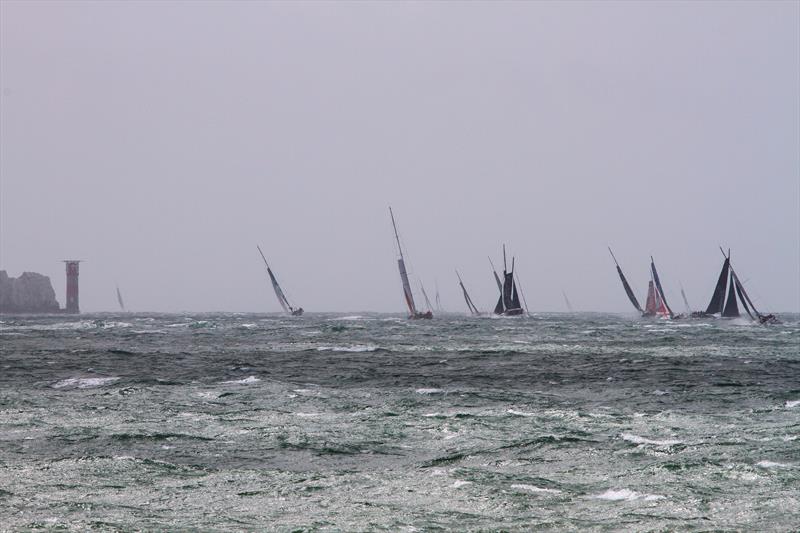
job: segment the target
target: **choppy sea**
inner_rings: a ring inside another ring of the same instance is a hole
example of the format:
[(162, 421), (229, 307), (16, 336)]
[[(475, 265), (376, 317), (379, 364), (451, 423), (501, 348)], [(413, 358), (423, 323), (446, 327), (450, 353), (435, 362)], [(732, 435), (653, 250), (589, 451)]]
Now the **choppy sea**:
[(400, 316), (313, 314), (298, 318), (259, 314), (100, 314), (74, 316), (0, 317), (0, 530), (62, 529), (251, 531), (262, 530), (422, 531), (427, 530), (720, 530), (787, 531), (800, 529), (800, 315), (782, 315), (783, 323), (766, 327), (728, 320), (661, 321), (600, 314), (538, 314), (528, 318), (469, 318), (454, 314), (413, 322)]

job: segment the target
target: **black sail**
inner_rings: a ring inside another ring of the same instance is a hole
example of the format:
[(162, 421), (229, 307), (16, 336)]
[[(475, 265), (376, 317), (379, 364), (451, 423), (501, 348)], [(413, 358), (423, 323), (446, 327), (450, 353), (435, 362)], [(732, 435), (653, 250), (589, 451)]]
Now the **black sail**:
[(501, 295), (498, 300), (497, 304), (494, 310), (495, 315), (496, 314), (503, 314), (504, 310), (503, 301), (503, 296)]
[(674, 315), (666, 300), (664, 293), (654, 262), (651, 257), (651, 269), (655, 283), (657, 289), (663, 303), (669, 313), (670, 317), (673, 317)]
[(739, 317), (740, 313), (738, 307), (735, 291), (735, 287), (733, 278), (731, 278), (728, 291), (728, 297), (721, 315), (724, 317)]
[(736, 291), (741, 302), (745, 310), (751, 319), (755, 320), (746, 300), (746, 299), (743, 293), (743, 289), (737, 279), (734, 279), (735, 283)]
[(503, 295), (502, 300), (503, 300), (503, 304), (506, 310), (516, 308), (520, 306), (514, 305), (512, 292), (514, 288), (513, 273), (511, 273), (504, 271)]
[(522, 306), (520, 300), (518, 292), (516, 288), (516, 284), (512, 281), (512, 295), (511, 297), (512, 309), (521, 309)]
[(706, 310), (706, 314), (717, 314), (723, 312), (723, 305), (725, 298), (725, 290), (728, 279), (728, 275), (730, 262), (729, 258), (726, 257), (711, 300)]
[(620, 267), (617, 264), (617, 270), (621, 281), (628, 297), (631, 302), (638, 311), (642, 313), (644, 312), (638, 302)]
[(759, 319), (762, 317), (761, 313), (758, 311), (750, 298), (741, 282), (733, 269), (731, 269), (732, 278), (735, 283), (736, 288), (740, 299), (745, 309), (752, 318), (752, 314), (748, 308), (748, 304), (752, 311)]

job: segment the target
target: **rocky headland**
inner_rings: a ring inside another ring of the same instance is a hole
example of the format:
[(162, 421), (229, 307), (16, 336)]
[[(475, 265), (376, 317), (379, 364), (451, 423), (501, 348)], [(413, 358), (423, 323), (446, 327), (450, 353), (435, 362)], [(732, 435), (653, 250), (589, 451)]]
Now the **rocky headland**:
[(21, 313), (60, 313), (60, 307), (49, 277), (33, 272), (25, 272), (17, 278), (9, 277), (6, 271), (0, 271), (0, 313), (10, 314)]

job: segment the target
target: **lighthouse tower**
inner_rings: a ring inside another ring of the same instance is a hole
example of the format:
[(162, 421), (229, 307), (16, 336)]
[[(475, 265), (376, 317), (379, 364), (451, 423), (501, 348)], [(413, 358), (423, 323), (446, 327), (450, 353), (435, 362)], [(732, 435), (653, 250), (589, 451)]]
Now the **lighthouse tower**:
[(66, 268), (66, 313), (75, 314), (80, 314), (79, 303), (79, 266), (80, 260), (65, 260)]

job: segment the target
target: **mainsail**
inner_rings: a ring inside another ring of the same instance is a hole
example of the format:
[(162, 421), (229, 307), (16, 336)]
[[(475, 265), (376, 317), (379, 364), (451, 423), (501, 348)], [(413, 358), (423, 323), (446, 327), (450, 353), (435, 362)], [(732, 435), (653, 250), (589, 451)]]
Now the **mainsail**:
[(459, 281), (459, 284), (462, 290), (465, 301), (472, 315), (479, 315), (480, 313), (477, 308), (472, 301), (469, 295), (457, 270), (456, 269), (456, 273)]
[(729, 275), (730, 260), (728, 256), (726, 255), (715, 289), (710, 302), (705, 312), (710, 315), (717, 314), (721, 314), (723, 310), (723, 306), (725, 299), (725, 291)]
[(265, 257), (259, 245), (256, 246), (264, 262), (273, 288), (279, 302), (284, 311), (285, 312), (297, 316), (301, 315), (303, 311), (302, 307), (296, 309), (292, 307), (280, 286)]
[(117, 299), (120, 307), (123, 312), (127, 311), (126, 310), (125, 305), (119, 288), (117, 285), (116, 289)]
[(630, 301), (637, 310), (641, 313), (646, 313), (642, 309), (637, 300), (631, 288), (612, 251), (609, 246), (609, 251), (615, 263), (617, 271), (623, 286), (628, 297)]
[(402, 248), (397, 230), (395, 221), (391, 207), (389, 208), (399, 253), (398, 266), (404, 293), (404, 296), (410, 313), (409, 318), (432, 318), (432, 312), (420, 313), (416, 308), (406, 269)]

